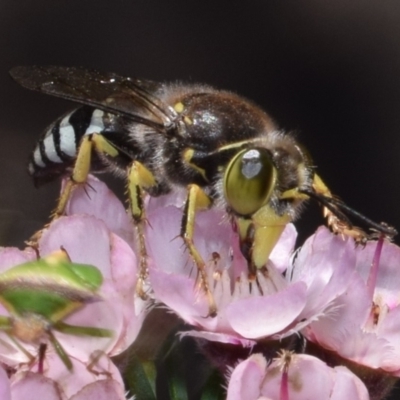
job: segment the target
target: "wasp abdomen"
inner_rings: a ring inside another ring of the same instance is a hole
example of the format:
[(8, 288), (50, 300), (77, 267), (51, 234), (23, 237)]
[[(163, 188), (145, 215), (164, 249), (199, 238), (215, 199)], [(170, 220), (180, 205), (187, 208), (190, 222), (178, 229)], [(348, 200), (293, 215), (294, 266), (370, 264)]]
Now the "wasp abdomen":
[(72, 166), (78, 150), (80, 142), (83, 136), (95, 133), (102, 134), (105, 130), (109, 128), (110, 122), (109, 114), (105, 113), (104, 111), (87, 106), (83, 106), (71, 112), (57, 120), (46, 130), (37, 143), (35, 148), (31, 156), (28, 168), (30, 174), (35, 180), (37, 184), (52, 180), (64, 173), (67, 168)]

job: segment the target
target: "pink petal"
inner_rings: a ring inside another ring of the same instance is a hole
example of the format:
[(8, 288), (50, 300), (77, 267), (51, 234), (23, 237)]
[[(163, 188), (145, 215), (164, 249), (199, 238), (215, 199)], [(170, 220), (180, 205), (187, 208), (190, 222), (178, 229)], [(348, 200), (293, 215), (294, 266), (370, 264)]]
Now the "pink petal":
[(51, 379), (58, 384), (59, 389), (64, 395), (68, 399), (72, 396), (80, 392), (86, 386), (98, 381), (105, 380), (113, 380), (123, 387), (122, 378), (117, 368), (105, 354), (97, 351), (93, 356), (94, 362), (90, 367), (86, 364), (78, 361), (72, 358), (73, 367), (72, 371), (68, 371), (57, 355), (51, 353), (46, 355), (45, 364), (46, 368), (44, 374), (46, 377)]
[(109, 233), (104, 222), (90, 216), (72, 216), (68, 217), (61, 217), (51, 223), (50, 227), (44, 231), (39, 243), (39, 247), (41, 258), (62, 247), (66, 250), (72, 262), (89, 264), (94, 265), (101, 270), (103, 276), (110, 277), (110, 244)]
[(28, 248), (22, 251), (16, 248), (12, 247), (0, 247), (0, 273), (5, 271), (17, 265), (32, 261), (36, 259), (36, 253), (32, 248)]
[(345, 367), (340, 366), (334, 368), (336, 375), (333, 391), (331, 395), (330, 400), (341, 400), (345, 399), (360, 400), (369, 400), (370, 398), (367, 389), (362, 381)]
[(79, 392), (70, 398), (70, 400), (124, 400), (126, 399), (123, 388), (119, 383), (111, 379), (105, 379), (107, 380), (98, 381), (87, 385)]
[(1, 366), (0, 368), (0, 399), (3, 400), (11, 400), (11, 393), (10, 382), (6, 372)]
[(227, 400), (244, 400), (242, 399), (254, 400), (259, 398), (261, 390), (261, 386), (264, 378), (266, 366), (267, 364), (265, 358), (260, 354), (254, 354), (246, 360), (240, 363), (234, 370), (230, 378), (227, 393)]
[(119, 304), (113, 304), (108, 301), (99, 301), (99, 302), (88, 304), (67, 317), (63, 322), (76, 326), (86, 326), (111, 330), (115, 335), (110, 338), (102, 338), (90, 336), (79, 336), (68, 334), (64, 334), (58, 331), (54, 332), (56, 337), (69, 355), (83, 362), (87, 362), (91, 354), (97, 350), (101, 350), (108, 354), (115, 345), (123, 331), (123, 319)]
[(306, 285), (300, 281), (275, 294), (267, 296), (263, 296), (251, 297), (234, 302), (227, 307), (226, 312), (228, 320), (234, 330), (245, 338), (254, 339), (273, 335), (279, 333), (293, 322), (303, 309), (306, 301)]
[(187, 336), (199, 338), (222, 343), (226, 343), (235, 345), (239, 345), (243, 347), (252, 347), (256, 345), (257, 341), (245, 339), (240, 337), (222, 333), (215, 332), (199, 331), (185, 331), (180, 333), (180, 338)]
[(282, 273), (288, 268), (292, 254), (293, 253), (297, 237), (297, 232), (295, 226), (292, 224), (287, 224), (280, 238), (278, 244), (274, 248), (271, 254), (269, 259), (274, 265), (276, 269)]
[[(369, 398), (367, 390), (361, 380), (344, 367), (331, 368), (317, 358), (303, 354), (293, 354), (287, 366), (288, 370), (288, 392), (290, 400), (308, 400), (312, 399), (327, 400), (351, 399), (356, 400), (368, 400)], [(275, 359), (269, 366), (261, 354), (255, 354), (236, 366), (230, 378), (228, 388), (227, 400), (256, 399), (281, 399), (281, 387), (283, 372), (283, 362), (281, 358)]]
[(149, 216), (148, 214), (149, 223), (146, 230), (147, 248), (148, 252), (156, 267), (161, 270), (168, 273), (173, 272), (173, 273), (189, 275), (192, 268), (195, 268), (188, 254), (184, 249), (183, 240), (179, 237), (180, 229), (179, 225), (181, 217), (181, 211), (174, 207), (165, 207), (167, 208), (157, 210)]
[[(148, 215), (149, 224), (146, 231), (146, 235), (149, 254), (153, 260), (156, 267), (166, 272), (170, 272), (191, 276), (194, 280), (197, 275), (196, 267), (185, 248), (183, 241), (179, 236), (181, 228), (182, 211), (174, 207), (170, 206), (165, 208), (156, 210)], [(210, 268), (215, 269), (215, 265), (211, 263), (213, 253), (217, 253), (223, 262), (223, 268), (228, 268), (230, 263), (230, 246), (232, 238), (234, 234), (230, 225), (221, 221), (222, 213), (212, 210), (205, 212), (199, 212), (196, 216), (196, 220), (194, 238), (194, 242), (197, 249)], [(210, 232), (210, 226), (214, 227)]]
[[(313, 399), (324, 400), (328, 400), (334, 383), (333, 378), (333, 370), (320, 360), (314, 357), (306, 355), (293, 355), (290, 363), (288, 372), (289, 378), (289, 396), (290, 400), (308, 400)], [(264, 380), (261, 392), (264, 396), (268, 396), (274, 399), (280, 399), (280, 389), (282, 376), (280, 360), (272, 363), (267, 369), (267, 374)], [(350, 397), (343, 397), (343, 399), (350, 399)]]
[(33, 373), (28, 371), (26, 374), (20, 376), (18, 380), (15, 380), (12, 384), (11, 388), (12, 392), (12, 399), (15, 400), (37, 399), (44, 400), (62, 400), (63, 398), (61, 394), (57, 384), (52, 380), (42, 375)]
[(111, 252), (110, 257), (110, 262), (113, 267), (111, 271), (111, 277), (114, 287), (121, 296), (125, 296), (132, 292), (132, 289), (135, 288), (137, 279), (137, 259), (135, 254), (130, 246), (125, 241), (115, 234), (111, 234), (110, 237)]
[(172, 309), (187, 322), (193, 325), (197, 326), (197, 320), (201, 318), (205, 319), (208, 313), (208, 305), (205, 296), (201, 290), (194, 290), (194, 281), (191, 279), (182, 275), (172, 274), (150, 267), (150, 280), (157, 299)]
[(398, 355), (394, 353), (391, 344), (383, 338), (378, 336), (374, 333), (364, 331), (356, 324), (352, 327), (347, 327), (352, 330), (344, 332), (342, 340), (337, 342), (338, 348), (334, 349), (343, 357), (349, 359), (358, 363), (358, 364), (370, 366), (372, 368), (384, 368), (393, 365), (399, 366)]
[[(400, 301), (398, 295), (398, 290), (400, 286), (400, 270), (399, 266), (400, 254), (400, 248), (393, 243), (385, 242), (383, 245), (382, 251), (379, 263), (379, 268), (375, 291), (375, 296), (379, 296), (382, 303), (387, 304), (391, 308), (396, 306)], [(360, 248), (356, 249), (357, 258), (356, 269), (366, 283), (376, 247), (376, 242), (368, 242), (365, 248)]]
[(287, 271), (287, 276), (291, 277), (291, 282), (302, 281), (307, 284), (307, 304), (301, 315), (301, 319), (311, 319), (318, 316), (326, 310), (336, 298), (344, 292), (348, 286), (354, 271), (355, 260), (354, 243), (350, 240), (345, 241), (341, 238), (332, 234), (326, 227), (320, 227), (315, 234), (308, 239), (298, 253), (292, 268)]
[(345, 339), (354, 332), (354, 329), (360, 330), (369, 314), (371, 305), (367, 292), (365, 284), (360, 278), (355, 276), (350, 283), (345, 293), (337, 298), (332, 305), (333, 309), (327, 312), (326, 315), (322, 316), (316, 321), (311, 323), (309, 331), (313, 333), (315, 340), (322, 344), (329, 349), (340, 349)]
[(108, 229), (120, 236), (129, 243), (133, 243), (133, 225), (122, 203), (108, 187), (105, 183), (93, 176), (89, 176), (87, 184), (76, 187), (72, 194), (66, 210), (66, 215), (82, 214), (95, 216), (97, 218), (102, 220), (107, 225)]
[[(400, 328), (400, 305), (388, 312), (384, 318), (381, 324), (379, 324), (376, 332), (378, 336), (386, 340), (392, 347), (392, 351), (394, 359), (392, 363), (386, 362), (383, 368), (389, 371), (395, 371), (400, 370), (400, 334), (399, 336)], [(396, 375), (399, 376), (399, 373)]]
[(61, 247), (65, 248), (73, 262), (93, 265), (100, 269), (104, 280), (100, 292), (104, 301), (85, 305), (84, 307), (67, 318), (66, 322), (80, 326), (92, 326), (107, 329), (112, 329), (115, 334), (111, 341), (109, 338), (74, 337), (57, 333), (57, 336), (69, 353), (83, 361), (87, 360), (88, 354), (99, 348), (116, 354), (126, 349), (136, 337), (144, 320), (146, 307), (142, 307), (142, 312), (135, 315), (134, 293), (136, 284), (137, 269), (137, 260), (132, 248), (123, 240), (109, 231), (103, 221), (87, 215), (80, 216), (76, 215), (68, 217), (62, 217), (53, 222), (43, 235), (39, 243), (41, 254), (45, 255)]

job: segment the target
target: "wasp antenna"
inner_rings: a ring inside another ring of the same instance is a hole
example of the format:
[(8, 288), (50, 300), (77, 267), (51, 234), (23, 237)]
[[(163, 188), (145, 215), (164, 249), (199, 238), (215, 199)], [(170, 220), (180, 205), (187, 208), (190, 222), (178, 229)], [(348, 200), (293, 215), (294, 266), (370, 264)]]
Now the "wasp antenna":
[(373, 221), (364, 215), (359, 212), (355, 210), (339, 199), (334, 197), (330, 197), (320, 194), (314, 192), (310, 190), (305, 189), (299, 191), (315, 199), (326, 207), (331, 211), (339, 218), (348, 223), (352, 225), (348, 218), (339, 210), (342, 210), (351, 216), (355, 217), (355, 218), (364, 223), (371, 228), (386, 235), (390, 237), (396, 236), (398, 232), (395, 228), (384, 223), (378, 223)]
[(311, 198), (312, 198), (320, 203), (320, 204), (324, 206), (335, 215), (342, 221), (346, 223), (349, 227), (352, 227), (353, 225), (349, 218), (339, 209), (329, 201), (331, 198), (307, 189), (302, 189), (298, 192), (305, 194)]
[(350, 207), (341, 200), (333, 197), (328, 199), (328, 201), (338, 207), (345, 211), (349, 214), (353, 216), (372, 228), (382, 233), (391, 237), (396, 236), (398, 232), (394, 227), (390, 226), (385, 223), (377, 223), (373, 221), (364, 215)]

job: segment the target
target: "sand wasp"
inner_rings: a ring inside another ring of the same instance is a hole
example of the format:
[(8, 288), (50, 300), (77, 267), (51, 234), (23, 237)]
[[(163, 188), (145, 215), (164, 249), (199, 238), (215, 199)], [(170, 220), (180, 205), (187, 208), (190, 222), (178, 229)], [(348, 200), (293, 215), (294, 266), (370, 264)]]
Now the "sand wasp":
[(47, 129), (39, 140), (30, 160), (29, 172), (37, 182), (47, 181), (69, 172), (71, 177), (59, 200), (54, 217), (62, 214), (74, 185), (85, 183), (89, 171), (96, 172), (109, 170), (122, 176), (127, 181), (129, 208), (136, 227), (141, 262), (138, 284), (138, 294), (144, 297), (143, 286), (147, 276), (146, 248), (144, 234), (145, 213), (143, 195), (160, 196), (183, 187), (188, 189), (180, 233), (199, 271), (199, 282), (208, 297), (210, 315), (215, 315), (216, 307), (206, 278), (205, 264), (193, 241), (195, 213), (213, 207), (221, 208), (230, 216), (238, 231), (241, 250), (248, 263), (249, 275), (255, 277), (257, 270), (264, 267), (285, 226), (299, 216), (303, 202), (313, 197), (322, 204), (327, 222), (334, 233), (353, 236), (357, 241), (366, 241), (370, 236), (350, 222), (348, 216), (356, 217), (369, 227), (391, 237), (397, 233), (395, 229), (385, 224), (378, 224), (359, 214), (333, 195), (316, 172), (308, 152), (293, 136), (278, 129), (272, 119), (255, 104), (229, 91), (219, 90), (203, 84), (159, 83), (81, 68), (32, 66), (12, 68), (11, 75), (23, 87), (84, 104), (60, 118)]

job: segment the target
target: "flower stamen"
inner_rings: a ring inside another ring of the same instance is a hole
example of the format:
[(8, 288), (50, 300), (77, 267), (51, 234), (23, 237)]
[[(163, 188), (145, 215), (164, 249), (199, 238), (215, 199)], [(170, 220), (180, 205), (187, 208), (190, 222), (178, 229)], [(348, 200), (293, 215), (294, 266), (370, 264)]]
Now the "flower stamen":
[(293, 359), (294, 352), (283, 349), (278, 353), (279, 356), (277, 360), (282, 372), (282, 375), (280, 389), (280, 400), (289, 400), (289, 378), (288, 376), (289, 366)]

